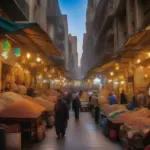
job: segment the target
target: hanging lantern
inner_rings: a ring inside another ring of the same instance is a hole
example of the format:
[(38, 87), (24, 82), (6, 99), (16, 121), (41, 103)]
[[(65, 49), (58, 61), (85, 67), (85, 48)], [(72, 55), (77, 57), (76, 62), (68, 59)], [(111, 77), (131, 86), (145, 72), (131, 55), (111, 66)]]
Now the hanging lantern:
[(11, 48), (11, 45), (10, 44), (6, 39), (3, 43), (3, 47), (2, 54), (1, 54), (4, 58), (5, 59), (9, 58), (8, 57), (9, 52)]
[(39, 57), (37, 57), (36, 61), (39, 62), (41, 61), (41, 58)]
[(31, 56), (31, 54), (29, 53), (27, 53), (26, 56), (29, 60)]
[(14, 50), (14, 54), (17, 58), (18, 57), (21, 55), (21, 51), (20, 48), (15, 48)]

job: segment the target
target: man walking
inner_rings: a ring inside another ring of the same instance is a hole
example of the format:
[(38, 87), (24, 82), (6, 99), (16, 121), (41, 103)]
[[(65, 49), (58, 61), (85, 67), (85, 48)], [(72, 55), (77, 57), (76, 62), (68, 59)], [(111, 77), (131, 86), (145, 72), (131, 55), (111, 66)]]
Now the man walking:
[(80, 106), (80, 100), (78, 95), (77, 94), (74, 100), (73, 99), (72, 107), (75, 113), (75, 117), (78, 121), (79, 118)]
[(63, 138), (65, 135), (66, 130), (67, 126), (67, 123), (69, 118), (69, 114), (68, 110), (67, 105), (63, 100), (61, 95), (59, 93), (57, 100), (57, 104), (56, 102), (54, 113), (55, 111), (55, 126), (57, 137), (58, 135), (57, 139)]

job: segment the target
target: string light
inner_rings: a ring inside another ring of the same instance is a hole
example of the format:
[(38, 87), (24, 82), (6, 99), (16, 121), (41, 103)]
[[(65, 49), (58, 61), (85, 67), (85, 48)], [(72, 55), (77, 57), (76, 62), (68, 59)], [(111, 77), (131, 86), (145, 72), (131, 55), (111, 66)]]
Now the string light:
[(49, 73), (48, 77), (51, 78), (52, 77)]
[(141, 61), (140, 59), (137, 59), (137, 60), (138, 65)]
[(27, 53), (26, 56), (29, 60), (31, 56), (31, 54), (29, 53)]
[(146, 74), (143, 76), (146, 78), (148, 78), (148, 75)]
[(123, 84), (126, 82), (124, 81), (119, 82), (122, 84)]
[(113, 76), (115, 74), (112, 72), (110, 72), (110, 75)]
[(113, 81), (111, 79), (107, 81), (110, 83)]
[(150, 51), (148, 54), (148, 57), (150, 57)]
[(39, 58), (38, 56), (36, 60), (38, 61), (36, 62), (38, 62), (42, 61), (41, 60), (40, 56)]

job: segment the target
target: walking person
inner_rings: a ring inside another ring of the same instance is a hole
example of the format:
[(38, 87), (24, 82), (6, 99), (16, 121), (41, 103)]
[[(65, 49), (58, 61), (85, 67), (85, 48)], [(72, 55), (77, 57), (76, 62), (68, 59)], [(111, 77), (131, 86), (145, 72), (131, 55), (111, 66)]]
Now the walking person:
[(97, 123), (98, 125), (99, 121), (99, 116), (100, 110), (98, 104), (98, 98), (96, 94), (95, 93), (92, 97), (92, 101), (94, 109), (95, 114), (94, 112), (95, 123)]
[(80, 107), (81, 103), (80, 105), (80, 100), (78, 95), (77, 94), (74, 100), (73, 99), (72, 107), (74, 111), (75, 115), (75, 119), (79, 120), (77, 119), (79, 119)]
[(121, 102), (120, 100), (121, 104), (127, 104), (127, 100), (126, 95), (123, 89), (122, 92), (120, 95)]
[(115, 97), (113, 94), (113, 93), (110, 93), (108, 99), (110, 105), (118, 104), (117, 103), (116, 95)]
[(54, 113), (55, 111), (55, 126), (57, 137), (58, 135), (57, 139), (63, 138), (65, 135), (66, 130), (67, 126), (67, 123), (69, 118), (69, 114), (68, 110), (67, 105), (62, 98), (63, 97), (59, 94), (57, 98), (57, 104), (56, 102)]

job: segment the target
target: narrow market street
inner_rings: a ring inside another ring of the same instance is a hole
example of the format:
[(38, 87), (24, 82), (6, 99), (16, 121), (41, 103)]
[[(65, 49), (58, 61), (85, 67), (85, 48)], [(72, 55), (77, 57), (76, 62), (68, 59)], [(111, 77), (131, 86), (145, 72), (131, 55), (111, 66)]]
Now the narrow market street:
[[(71, 112), (70, 117), (70, 119), (68, 125), (67, 133), (65, 139), (60, 140), (56, 140), (55, 130), (54, 128), (49, 130), (47, 133), (47, 137), (41, 142), (36, 145), (31, 149), (29, 150), (121, 150), (121, 147), (118, 145), (112, 142), (110, 142), (110, 140), (104, 136), (99, 127), (95, 125), (94, 121), (92, 119), (91, 115), (88, 113), (81, 113), (81, 117), (79, 122), (75, 122), (73, 114)], [(26, 150), (28, 149), (23, 149)]]

